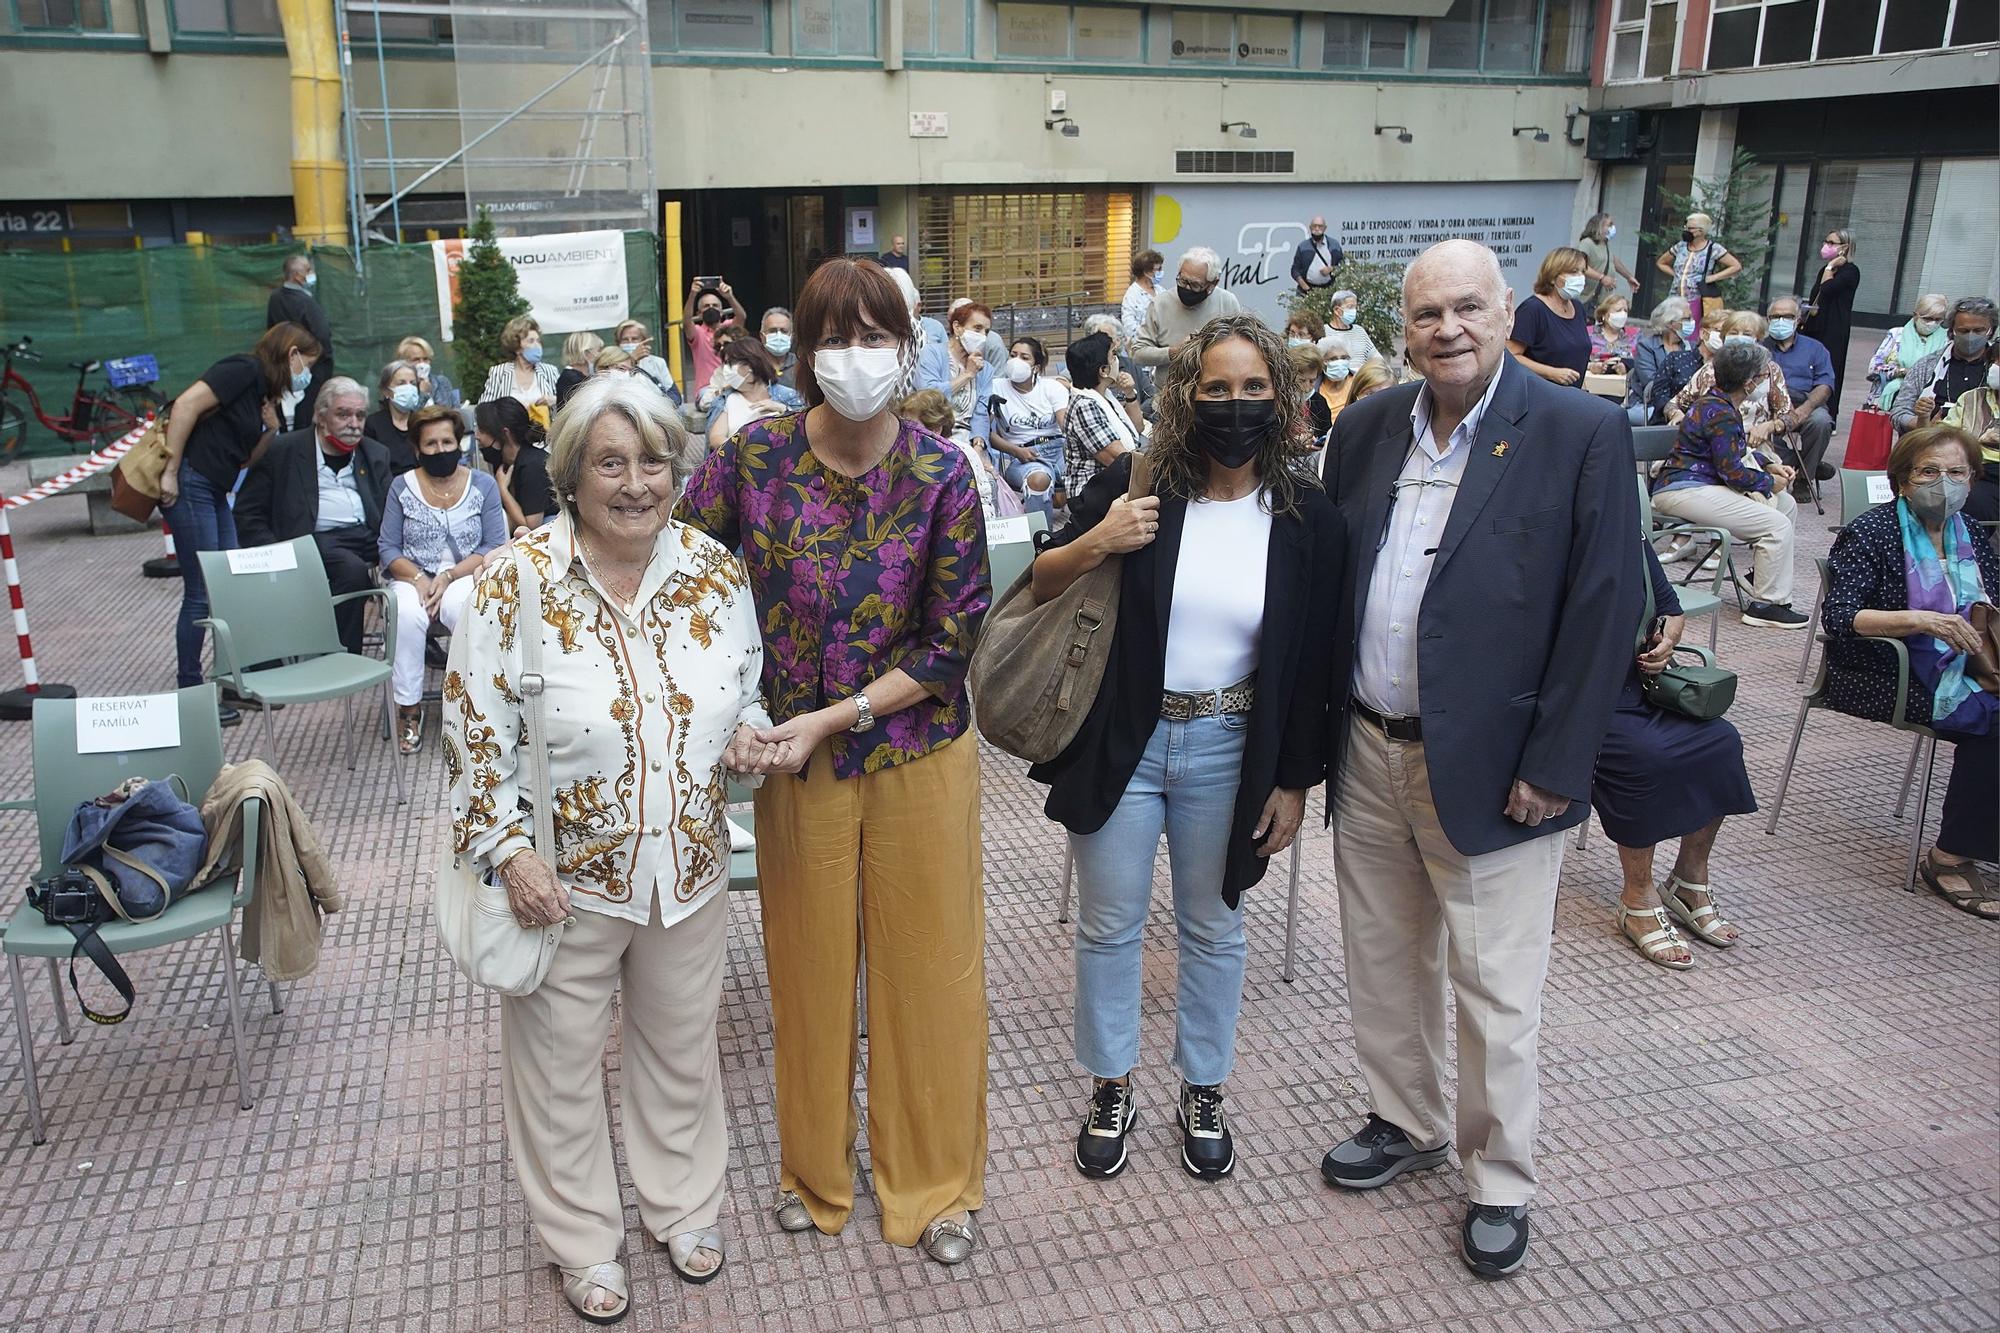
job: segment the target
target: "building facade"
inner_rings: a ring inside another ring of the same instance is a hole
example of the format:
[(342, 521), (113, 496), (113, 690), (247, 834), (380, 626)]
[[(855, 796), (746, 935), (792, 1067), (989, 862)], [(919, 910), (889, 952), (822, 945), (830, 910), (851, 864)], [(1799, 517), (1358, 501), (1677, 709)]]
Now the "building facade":
[(1639, 235), (1679, 232), (1680, 220), (1661, 214), (1661, 190), (1682, 192), (1723, 172), (1739, 148), (1756, 158), (1756, 201), (1770, 206), (1769, 257), (1757, 284), (1760, 297), (1809, 290), (1820, 267), (1819, 246), (1831, 229), (1852, 230), (1860, 275), (1855, 321), (1883, 326), (1902, 322), (1921, 293), (2000, 295), (2000, 4), (1990, 0), (1601, 0), (1593, 57), (1593, 180), (1585, 180), (1602, 208), (1625, 220), (1615, 245), (1635, 273), (1653, 276), (1646, 297), (1665, 294)]

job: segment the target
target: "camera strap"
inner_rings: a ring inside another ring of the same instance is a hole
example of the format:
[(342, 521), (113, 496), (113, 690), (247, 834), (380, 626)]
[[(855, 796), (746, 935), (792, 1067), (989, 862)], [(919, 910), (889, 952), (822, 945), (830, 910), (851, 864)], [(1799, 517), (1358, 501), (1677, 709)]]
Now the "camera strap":
[[(69, 922), (64, 924), (76, 938), (69, 961), (69, 981), (81, 1011), (88, 1020), (100, 1025), (116, 1025), (129, 1015), (135, 1001), (136, 991), (128, 975), (112, 951), (99, 934), (99, 922), (84, 924)], [(79, 953), (88, 957), (124, 1001), (124, 1008), (114, 1014), (103, 1013), (93, 1009), (81, 994), (76, 975), (76, 961)], [(123, 910), (106, 876), (91, 867), (77, 866), (78, 870), (89, 878), (110, 907), (115, 919), (131, 920)]]

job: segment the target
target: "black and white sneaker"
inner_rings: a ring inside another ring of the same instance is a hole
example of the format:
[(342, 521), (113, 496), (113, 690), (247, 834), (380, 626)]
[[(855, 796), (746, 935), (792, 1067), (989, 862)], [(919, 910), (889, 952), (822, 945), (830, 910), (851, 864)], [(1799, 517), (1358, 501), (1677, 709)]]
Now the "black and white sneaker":
[(1092, 1178), (1107, 1179), (1117, 1176), (1128, 1164), (1126, 1137), (1136, 1120), (1136, 1102), (1129, 1084), (1100, 1079), (1096, 1082), (1092, 1099), (1077, 1137), (1074, 1156), (1075, 1164), (1081, 1173)]
[(1208, 1086), (1187, 1084), (1183, 1082), (1179, 1107), (1179, 1120), (1183, 1138), (1182, 1161), (1185, 1170), (1197, 1179), (1216, 1180), (1230, 1175), (1234, 1164), (1234, 1145), (1223, 1109), (1224, 1094), (1220, 1085)]
[(1406, 1172), (1437, 1167), (1448, 1161), (1448, 1145), (1440, 1145), (1430, 1150), (1416, 1150), (1404, 1130), (1372, 1113), (1363, 1128), (1351, 1138), (1330, 1150), (1322, 1160), (1322, 1175), (1329, 1185), (1358, 1190), (1379, 1188)]
[(1790, 606), (1766, 602), (1752, 601), (1744, 608), (1741, 619), (1745, 625), (1787, 629), (1804, 629), (1809, 622), (1809, 617), (1796, 611)]
[(1525, 1261), (1529, 1238), (1528, 1210), (1526, 1206), (1502, 1206), (1471, 1204), (1462, 1227), (1462, 1259), (1475, 1276), (1492, 1279), (1508, 1276), (1520, 1269)]

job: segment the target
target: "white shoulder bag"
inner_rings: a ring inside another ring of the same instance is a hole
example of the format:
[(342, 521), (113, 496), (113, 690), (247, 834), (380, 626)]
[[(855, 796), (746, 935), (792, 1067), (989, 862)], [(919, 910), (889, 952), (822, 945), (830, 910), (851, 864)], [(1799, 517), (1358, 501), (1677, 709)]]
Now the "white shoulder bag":
[[(535, 929), (523, 928), (514, 916), (505, 886), (479, 873), (471, 857), (456, 855), (447, 832), (440, 860), (434, 901), (439, 940), (461, 972), (477, 985), (511, 996), (531, 995), (544, 979), (562, 935), (563, 923)], [(542, 583), (534, 563), (517, 551), (512, 555), (518, 570), (523, 671), (519, 685), (525, 711), (526, 737), (518, 753), (517, 780), (532, 802), (534, 853), (554, 866), (553, 802), (543, 701), (542, 648)]]

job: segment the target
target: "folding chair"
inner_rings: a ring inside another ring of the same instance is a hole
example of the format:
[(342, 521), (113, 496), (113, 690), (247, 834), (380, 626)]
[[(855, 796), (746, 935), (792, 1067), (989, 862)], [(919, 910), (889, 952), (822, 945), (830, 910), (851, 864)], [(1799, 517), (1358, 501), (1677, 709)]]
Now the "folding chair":
[[(1907, 646), (1898, 638), (1878, 636), (1855, 636), (1887, 645), (1897, 662), (1897, 691), (1889, 726), (1915, 734), (1916, 742), (1906, 768), (1903, 788), (1904, 798), (1897, 801), (1896, 816), (1902, 815), (1919, 753), (1925, 754), (1917, 807), (1913, 821), (1903, 886), (1913, 892), (1925, 824), (1937, 739), (1931, 727), (1908, 719), (1910, 664)], [(1809, 711), (1814, 708), (1830, 709), (1826, 694), (1829, 671), (1828, 655), (1823, 646), (1817, 673), (1802, 698), (1766, 834), (1775, 834)], [(1823, 557), (1816, 560), (1820, 581), (1820, 601), (1824, 601), (1829, 583), (1829, 561)], [(1815, 636), (1822, 645), (1829, 645), (1832, 637), (1821, 629)]]
[(1021, 573), (1031, 565), (1035, 555), (1033, 534), (1047, 530), (1047, 515), (1038, 511), (1026, 515), (1030, 538), (1024, 541), (1004, 541), (992, 543), (987, 548), (992, 594), (996, 599), (1017, 580)]
[[(1868, 509), (1893, 497), (1884, 472), (1843, 469), (1840, 474), (1841, 488), (1841, 524), (1833, 530), (1839, 531)], [(1805, 642), (1796, 679), (1798, 683), (1804, 683), (1817, 637), (1821, 602), (1816, 598), (1806, 629)]]
[[(115, 753), (78, 754), (76, 716), (80, 700), (41, 698), (34, 703), (32, 723), (34, 798), (0, 803), (2, 809), (34, 811), (37, 820), (40, 878), (59, 870), (65, 834), (75, 808), (136, 776), (158, 781), (178, 773), (197, 802), (223, 767), (216, 685), (210, 683), (178, 690), (180, 743), (175, 747)], [(170, 906), (162, 915), (142, 922), (115, 921), (100, 926), (98, 936), (114, 954), (138, 953), (214, 931), (220, 951), (230, 1039), (241, 1110), (254, 1104), (247, 1072), (232, 921), (256, 891), (261, 801), (246, 800), (242, 814), (242, 871), (222, 876)], [(67, 927), (50, 925), (23, 897), (7, 924), (0, 945), (7, 959), (33, 1143), (47, 1141), (21, 962), (22, 957), (46, 957), (61, 1044), (73, 1042), (61, 973), (77, 941)], [(277, 982), (268, 981), (273, 1014), (282, 1013), (282, 995)]]
[(1658, 526), (1652, 510), (1648, 480), (1642, 475), (1638, 480), (1642, 533), (1648, 541), (1663, 535), (1697, 535), (1712, 538), (1717, 545), (1718, 562), (1710, 590), (1704, 591), (1683, 585), (1675, 591), (1687, 618), (1706, 616), (1711, 617), (1708, 650), (1711, 657), (1717, 645), (1722, 601), (1720, 594), (1732, 538), (1726, 530), (1715, 527), (1703, 527), (1670, 521)]
[[(309, 536), (251, 550), (264, 554), (290, 549), (289, 566), (235, 574), (229, 557), (243, 558), (246, 552), (206, 551), (198, 553), (210, 598), (211, 616), (199, 623), (211, 630), (215, 643), (213, 678), (226, 679), (236, 695), (262, 704), (265, 751), (275, 759), (275, 725), (272, 706), (342, 698), (346, 707), (347, 768), (356, 764), (352, 696), (379, 685), (385, 720), (394, 717), (391, 680), (398, 626), (389, 589), (379, 587), (333, 596), (317, 549)], [(347, 653), (339, 641), (333, 609), (344, 602), (373, 597), (383, 602), (386, 661)], [(391, 750), (399, 803), (407, 801), (401, 757)], [(245, 664), (291, 658), (281, 666), (251, 669)], [(253, 562), (260, 566), (286, 563), (267, 559)]]

